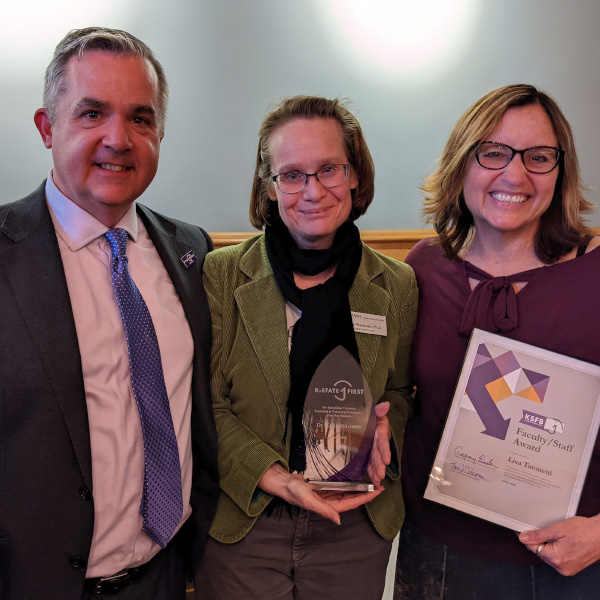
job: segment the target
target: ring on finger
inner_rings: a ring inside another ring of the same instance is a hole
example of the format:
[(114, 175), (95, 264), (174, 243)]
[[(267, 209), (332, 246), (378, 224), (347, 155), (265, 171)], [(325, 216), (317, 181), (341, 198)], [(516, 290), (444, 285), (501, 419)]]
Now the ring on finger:
[(544, 542), (539, 545), (536, 550), (536, 554), (538, 557), (545, 546), (547, 542)]

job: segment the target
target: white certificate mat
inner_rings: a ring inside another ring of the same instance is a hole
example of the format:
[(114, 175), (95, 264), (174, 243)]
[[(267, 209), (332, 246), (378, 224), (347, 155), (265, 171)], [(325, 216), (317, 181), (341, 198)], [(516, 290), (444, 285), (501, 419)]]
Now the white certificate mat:
[(539, 528), (575, 515), (600, 421), (600, 367), (475, 328), (471, 338), (446, 424), (424, 496), (429, 499), (517, 531)]

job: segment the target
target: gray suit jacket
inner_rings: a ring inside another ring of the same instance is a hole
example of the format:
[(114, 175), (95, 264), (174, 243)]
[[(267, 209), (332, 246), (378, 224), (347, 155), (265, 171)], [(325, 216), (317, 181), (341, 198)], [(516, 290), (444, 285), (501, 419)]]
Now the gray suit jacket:
[[(93, 488), (88, 418), (77, 335), (58, 244), (42, 186), (23, 199), (0, 207), (0, 599), (21, 600), (37, 598), (62, 600), (81, 597), (94, 523)], [(138, 212), (177, 290), (191, 329), (195, 345), (193, 387), (192, 429), (194, 460), (192, 495), (193, 516), (178, 539), (198, 561), (215, 508), (218, 492), (215, 431), (210, 402), (209, 381), (210, 317), (202, 282), (202, 259), (213, 246), (207, 234), (198, 227), (166, 218), (138, 204)], [(192, 249), (199, 261), (187, 269), (179, 258)]]

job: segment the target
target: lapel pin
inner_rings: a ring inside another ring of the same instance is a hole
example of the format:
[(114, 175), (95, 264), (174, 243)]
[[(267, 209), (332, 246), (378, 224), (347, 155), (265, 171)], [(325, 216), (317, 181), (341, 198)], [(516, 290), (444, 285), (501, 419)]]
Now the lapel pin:
[(182, 256), (180, 259), (184, 266), (187, 268), (191, 267), (197, 260), (197, 258), (193, 251), (189, 251), (189, 252)]

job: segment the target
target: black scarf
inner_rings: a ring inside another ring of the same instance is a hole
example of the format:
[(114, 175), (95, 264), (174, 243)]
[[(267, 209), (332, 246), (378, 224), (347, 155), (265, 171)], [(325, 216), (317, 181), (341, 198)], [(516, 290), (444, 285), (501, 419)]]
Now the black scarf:
[[(359, 232), (353, 222), (347, 221), (337, 231), (331, 248), (326, 250), (305, 250), (299, 249), (282, 221), (278, 220), (273, 226), (267, 226), (265, 232), (268, 257), (279, 287), (285, 299), (302, 310), (302, 316), (294, 327), (290, 357), (290, 372), (291, 384), (287, 407), (288, 414), (292, 416), (292, 432), (290, 442), (290, 469), (303, 472), (306, 466), (304, 436), (302, 422), (304, 403), (311, 379), (321, 362), (330, 351), (340, 345), (345, 348), (359, 361), (358, 350), (354, 333), (348, 294), (361, 261), (362, 250)], [(333, 276), (324, 283), (301, 291), (294, 283), (293, 271), (308, 275), (315, 275), (336, 264), (338, 265)], [(287, 435), (287, 421), (284, 439)]]

